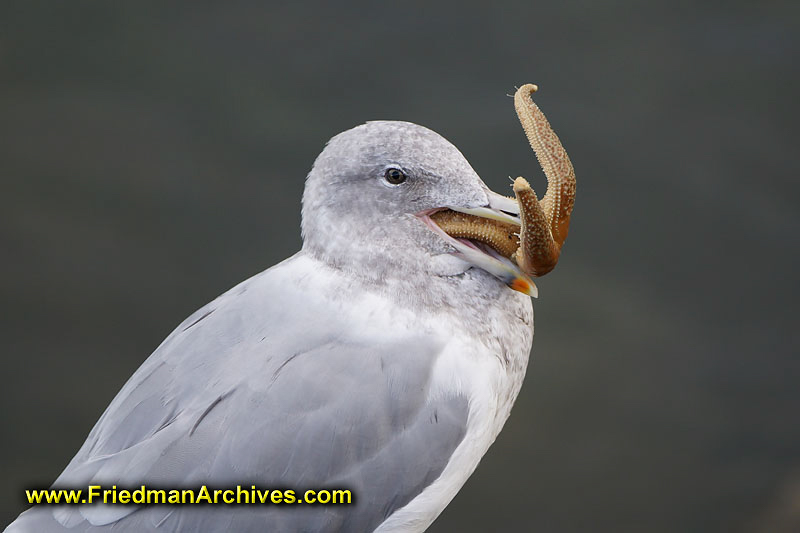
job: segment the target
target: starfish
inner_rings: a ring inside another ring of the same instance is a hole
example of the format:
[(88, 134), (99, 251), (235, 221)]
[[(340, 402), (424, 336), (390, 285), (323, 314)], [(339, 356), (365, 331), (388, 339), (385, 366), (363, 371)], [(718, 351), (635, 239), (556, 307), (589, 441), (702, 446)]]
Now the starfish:
[[(570, 218), (574, 205), (576, 186), (575, 172), (566, 151), (543, 113), (530, 97), (539, 88), (534, 84), (525, 84), (517, 90), (514, 96), (515, 108), (524, 131), (548, 181), (548, 187), (544, 196), (540, 201), (526, 179), (519, 176), (513, 183), (514, 201), (509, 210), (519, 214), (519, 221), (495, 220), (460, 212), (445, 209), (430, 216), (444, 232), (453, 237), (477, 241), (488, 245), (502, 256), (515, 262), (526, 276), (539, 277), (551, 271), (555, 266), (568, 233)], [(515, 279), (509, 285), (517, 290), (525, 286), (527, 280)]]

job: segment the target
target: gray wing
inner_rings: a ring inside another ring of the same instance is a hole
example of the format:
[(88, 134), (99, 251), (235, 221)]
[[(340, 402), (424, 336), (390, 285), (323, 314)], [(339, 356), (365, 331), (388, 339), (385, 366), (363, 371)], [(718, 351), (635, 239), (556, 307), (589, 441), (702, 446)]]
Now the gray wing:
[(355, 330), (369, 325), (347, 323), (336, 299), (322, 300), (299, 288), (303, 277), (290, 273), (297, 256), (237, 286), (187, 319), (165, 340), (122, 389), (90, 433), (86, 442), (53, 486), (81, 488), (93, 484), (123, 487), (178, 487), (256, 485), (262, 488), (346, 488), (352, 490), (354, 505), (240, 506), (84, 506), (55, 508), (40, 506), (23, 513), (8, 531), (51, 531), (69, 527), (71, 531), (216, 530), (247, 531), (371, 531), (438, 478), (465, 434), (469, 401), (458, 393), (428, 395), (432, 367), (444, 344), (440, 337), (423, 333), (388, 337)]

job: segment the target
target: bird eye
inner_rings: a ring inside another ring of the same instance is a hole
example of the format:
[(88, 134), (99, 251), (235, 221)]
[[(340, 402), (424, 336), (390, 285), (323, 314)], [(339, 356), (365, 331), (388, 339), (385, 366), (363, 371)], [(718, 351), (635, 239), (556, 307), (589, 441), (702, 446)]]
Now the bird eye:
[(387, 182), (393, 185), (398, 185), (406, 181), (407, 177), (402, 171), (396, 168), (387, 168), (384, 177)]

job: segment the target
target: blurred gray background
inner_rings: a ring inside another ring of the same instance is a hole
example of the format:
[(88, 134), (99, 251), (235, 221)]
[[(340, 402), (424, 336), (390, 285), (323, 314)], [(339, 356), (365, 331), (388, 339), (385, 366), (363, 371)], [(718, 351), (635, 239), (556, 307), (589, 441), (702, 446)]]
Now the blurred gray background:
[(528, 377), (508, 425), (469, 482), (430, 530), (435, 531), (800, 532), (800, 343), (798, 339), (798, 118), (800, 11), (797, 2), (463, 2), (343, 3), (215, 2), (0, 2), (0, 359), (1, 365), (0, 526), (24, 509), (23, 488), (52, 483), (126, 379), (181, 319), (222, 292), (300, 249), (299, 212), (304, 177), (328, 137), (370, 119), (405, 119), (433, 128), (457, 145), (492, 189), (506, 190), (509, 176), (526, 175), (541, 192), (545, 183), (506, 95), (526, 81), (540, 84), (539, 102), (570, 153), (578, 175), (578, 195), (570, 236), (558, 268), (539, 282), (533, 355)]

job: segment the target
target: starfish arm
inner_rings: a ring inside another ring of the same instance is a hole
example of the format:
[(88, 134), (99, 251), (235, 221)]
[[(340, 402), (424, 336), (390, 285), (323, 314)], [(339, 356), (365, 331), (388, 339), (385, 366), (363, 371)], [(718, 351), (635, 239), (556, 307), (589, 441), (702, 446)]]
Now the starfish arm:
[(519, 88), (514, 96), (515, 106), (519, 119), (548, 181), (547, 191), (541, 203), (552, 233), (553, 239), (560, 249), (566, 239), (569, 227), (570, 216), (574, 206), (576, 181), (574, 169), (567, 153), (545, 116), (531, 98), (532, 94), (538, 90), (537, 85), (527, 84)]
[(515, 255), (515, 259), (523, 272), (534, 277), (544, 275), (555, 267), (568, 232), (571, 213), (574, 205), (576, 185), (575, 172), (567, 153), (543, 113), (530, 96), (539, 89), (535, 84), (525, 84), (514, 95), (515, 107), (522, 126), (548, 181), (547, 191), (541, 201), (537, 199), (536, 194), (524, 178), (516, 178), (513, 187), (516, 199), (520, 207), (522, 226), (520, 236), (520, 247)]
[(521, 230), (520, 235), (520, 245), (514, 257), (521, 270), (529, 276), (541, 276), (552, 270), (555, 266), (559, 256), (560, 248), (554, 241), (549, 221), (543, 208), (543, 203), (538, 200), (534, 191), (523, 177), (519, 177), (514, 181), (513, 189), (520, 207)]

